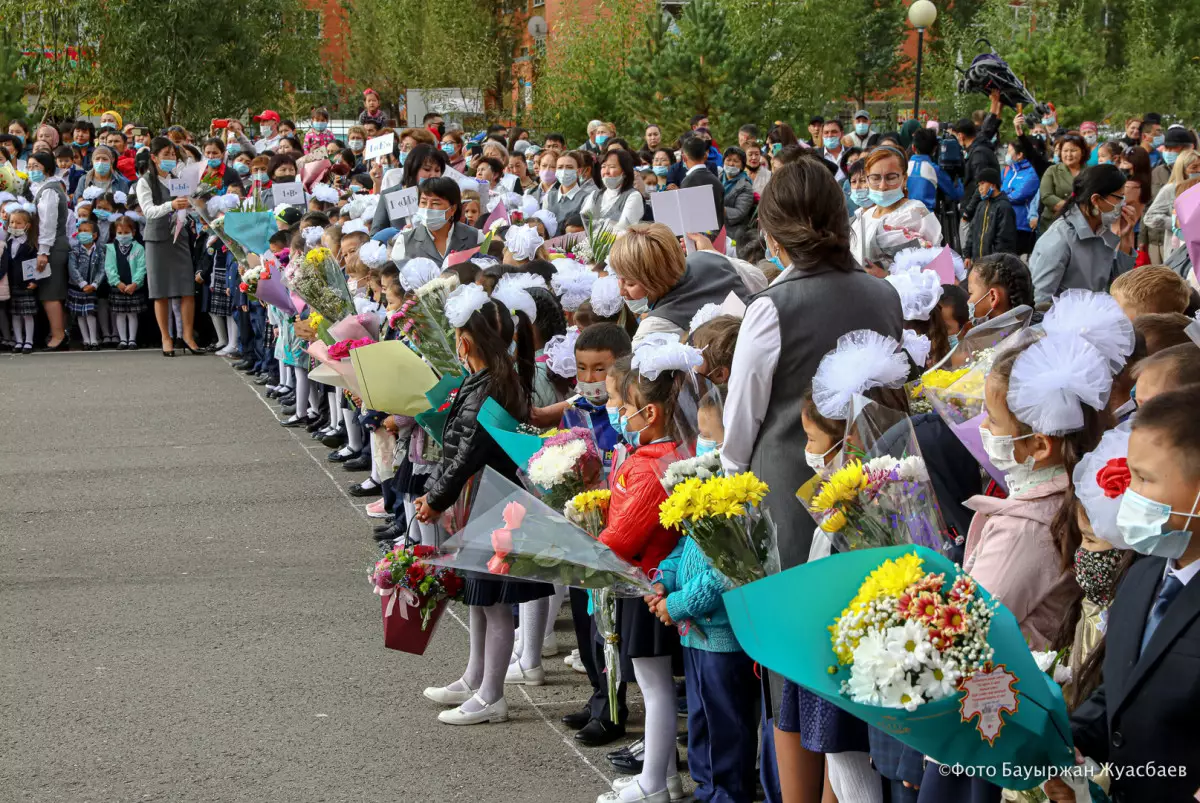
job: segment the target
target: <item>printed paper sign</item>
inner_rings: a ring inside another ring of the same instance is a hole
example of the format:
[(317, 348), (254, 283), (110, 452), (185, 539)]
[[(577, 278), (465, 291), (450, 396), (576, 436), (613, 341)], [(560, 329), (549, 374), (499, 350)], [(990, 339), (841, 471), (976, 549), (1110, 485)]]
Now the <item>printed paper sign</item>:
[(51, 268), (48, 261), (44, 268), (39, 271), (37, 258), (26, 260), (21, 263), (23, 277), (25, 281), (38, 281), (50, 278), (51, 272)]
[(304, 206), (306, 202), (305, 192), (302, 184), (297, 181), (293, 181), (279, 184), (274, 184), (272, 188), (275, 204), (282, 203), (295, 206)]
[(500, 185), (508, 192), (517, 192), (518, 177), (512, 174), (505, 174), (500, 180)]
[(390, 132), (367, 140), (364, 151), (364, 159), (368, 160), (389, 155), (393, 152), (395, 143), (395, 134)]
[(488, 182), (480, 182), (474, 178), (467, 176), (453, 168), (448, 167), (443, 170), (443, 177), (447, 177), (453, 179), (459, 187), (461, 191), (471, 190), (479, 193), (481, 200), (481, 209), (486, 209), (489, 198)]
[(166, 178), (165, 183), (169, 192), (172, 197), (186, 197), (191, 195), (192, 189), (191, 182), (186, 178)]
[(975, 725), (982, 738), (993, 746), (1004, 724), (1001, 712), (1016, 714), (1019, 706), (1014, 686), (1017, 681), (1016, 676), (1008, 672), (1002, 664), (985, 671), (978, 672), (966, 680), (960, 681), (960, 688), (964, 693), (960, 703), (960, 714), (963, 722), (968, 722), (978, 714), (979, 720)]
[(385, 193), (381, 196), (386, 202), (389, 220), (396, 221), (411, 216), (418, 207), (419, 191), (417, 187), (411, 187), (400, 191)]

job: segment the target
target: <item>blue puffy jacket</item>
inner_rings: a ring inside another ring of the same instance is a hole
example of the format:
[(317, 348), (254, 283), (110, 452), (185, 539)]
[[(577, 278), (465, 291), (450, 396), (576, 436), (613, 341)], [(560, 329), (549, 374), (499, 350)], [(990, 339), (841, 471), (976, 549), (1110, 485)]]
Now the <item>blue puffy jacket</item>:
[(1040, 180), (1034, 168), (1028, 160), (1023, 159), (1005, 167), (1002, 182), (1002, 188), (1014, 208), (1018, 231), (1032, 231), (1029, 224), (1030, 206), (1038, 194), (1040, 187)]

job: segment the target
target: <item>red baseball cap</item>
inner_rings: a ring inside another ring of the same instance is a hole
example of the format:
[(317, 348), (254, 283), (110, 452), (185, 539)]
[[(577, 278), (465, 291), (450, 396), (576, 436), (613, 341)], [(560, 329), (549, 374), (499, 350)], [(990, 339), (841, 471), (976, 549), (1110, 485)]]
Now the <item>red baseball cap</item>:
[(281, 119), (278, 113), (273, 110), (265, 109), (262, 113), (253, 117), (253, 120), (257, 122), (265, 121), (269, 120), (278, 123)]

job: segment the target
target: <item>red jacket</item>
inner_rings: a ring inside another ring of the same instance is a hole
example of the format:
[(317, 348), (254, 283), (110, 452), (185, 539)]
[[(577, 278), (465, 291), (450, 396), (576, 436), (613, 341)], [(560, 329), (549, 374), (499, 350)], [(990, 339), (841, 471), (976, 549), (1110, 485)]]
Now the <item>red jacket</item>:
[(138, 178), (135, 165), (136, 151), (133, 147), (128, 147), (117, 159), (116, 168), (123, 176), (132, 182), (136, 182)]
[(660, 481), (659, 461), (675, 451), (676, 445), (673, 441), (640, 446), (622, 463), (610, 479), (611, 498), (608, 516), (608, 525), (598, 539), (623, 559), (637, 565), (649, 574), (673, 550), (681, 535), (665, 528), (659, 523), (659, 509), (667, 494)]

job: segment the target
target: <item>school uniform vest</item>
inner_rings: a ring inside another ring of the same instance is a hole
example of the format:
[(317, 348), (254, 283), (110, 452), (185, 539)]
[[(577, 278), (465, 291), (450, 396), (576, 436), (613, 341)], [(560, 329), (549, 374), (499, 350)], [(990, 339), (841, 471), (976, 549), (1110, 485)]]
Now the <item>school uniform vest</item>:
[(638, 193), (637, 188), (631, 187), (631, 188), (619, 194), (614, 202), (609, 207), (604, 207), (602, 198), (597, 198), (597, 211), (596, 218), (598, 219), (611, 221), (616, 224), (621, 219), (626, 201), (630, 196)]
[[(170, 239), (173, 214), (154, 218), (146, 217), (143, 233), (143, 239), (148, 242), (165, 241)], [(154, 169), (152, 165), (141, 180), (146, 183), (151, 192), (152, 202), (156, 206), (167, 202), (167, 192), (165, 187), (154, 173)], [(147, 210), (143, 210), (144, 215)]]
[(557, 185), (547, 192), (544, 204), (545, 208), (554, 214), (561, 231), (565, 224), (566, 220), (573, 215), (579, 214), (585, 201), (590, 197), (591, 192), (580, 185), (573, 198), (568, 198), (563, 194), (560, 186)]
[(120, 245), (114, 246), (115, 258), (119, 281), (122, 284), (131, 284), (133, 280), (132, 275), (132, 266), (128, 256), (132, 251), (132, 244), (129, 253), (123, 253)]
[(67, 234), (67, 218), (69, 202), (63, 185), (56, 181), (47, 181), (38, 192), (34, 201), (35, 205), (39, 205), (44, 194), (50, 191), (56, 195), (57, 211), (57, 216), (54, 242), (51, 247), (51, 252), (69, 253), (70, 246)]

